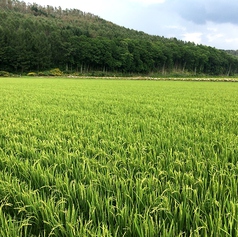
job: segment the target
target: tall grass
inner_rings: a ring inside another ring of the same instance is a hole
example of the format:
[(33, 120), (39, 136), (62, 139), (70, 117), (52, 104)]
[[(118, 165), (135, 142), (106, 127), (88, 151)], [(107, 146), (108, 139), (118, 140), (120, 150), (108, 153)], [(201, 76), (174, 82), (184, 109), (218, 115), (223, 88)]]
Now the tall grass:
[(152, 236), (238, 236), (238, 188), (237, 184), (238, 180), (238, 84), (234, 83), (195, 82), (133, 81), (52, 79), (8, 79), (0, 79), (0, 236), (119, 236)]

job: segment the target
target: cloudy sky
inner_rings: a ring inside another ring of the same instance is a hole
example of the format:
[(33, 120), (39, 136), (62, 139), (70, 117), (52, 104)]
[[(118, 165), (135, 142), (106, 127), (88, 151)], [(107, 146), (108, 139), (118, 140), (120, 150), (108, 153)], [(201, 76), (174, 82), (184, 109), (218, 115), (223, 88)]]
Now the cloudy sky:
[(83, 0), (69, 0), (65, 1), (59, 0), (36, 0), (34, 1), (25, 1), (31, 3), (35, 2), (38, 4), (44, 6), (50, 5), (65, 8), (74, 8), (97, 15), (102, 18), (110, 21), (124, 27), (141, 31), (154, 35), (157, 35), (167, 37), (175, 37), (178, 39), (188, 41), (192, 41), (198, 44), (202, 44), (207, 45), (221, 49), (238, 49), (238, 0)]

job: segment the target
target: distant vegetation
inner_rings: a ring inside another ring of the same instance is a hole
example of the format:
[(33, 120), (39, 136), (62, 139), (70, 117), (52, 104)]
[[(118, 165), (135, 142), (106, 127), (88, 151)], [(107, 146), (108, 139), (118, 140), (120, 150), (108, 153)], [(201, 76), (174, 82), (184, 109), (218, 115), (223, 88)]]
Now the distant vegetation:
[(238, 50), (225, 50), (226, 53), (227, 51), (227, 53), (235, 56), (238, 57)]
[(51, 6), (44, 7), (37, 4), (30, 4), (13, 0), (0, 0), (0, 71), (23, 73), (33, 72), (38, 73), (54, 68), (58, 68), (64, 72), (89, 73), (100, 72), (104, 73), (109, 72), (125, 74), (135, 73), (140, 74), (156, 73), (165, 74), (173, 72), (183, 74), (187, 73), (191, 74), (232, 75), (237, 72), (238, 66), (238, 60), (235, 56), (230, 55), (223, 51), (210, 47), (182, 41), (175, 38), (168, 39), (160, 36), (152, 36), (144, 33), (118, 26), (90, 13), (86, 13), (76, 9), (62, 9), (61, 7), (55, 8)]

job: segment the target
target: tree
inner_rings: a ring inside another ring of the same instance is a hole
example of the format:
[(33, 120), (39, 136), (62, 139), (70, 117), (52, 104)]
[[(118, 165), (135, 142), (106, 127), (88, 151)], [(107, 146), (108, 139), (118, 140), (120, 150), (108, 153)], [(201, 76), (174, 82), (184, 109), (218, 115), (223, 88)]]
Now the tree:
[(188, 71), (195, 74), (199, 73), (220, 74), (230, 75), (237, 71), (238, 58), (217, 49), (188, 42), (184, 42), (174, 38), (167, 39), (163, 37), (155, 36), (151, 36), (142, 32), (127, 29), (116, 25), (92, 14), (85, 13), (76, 9), (68, 9), (64, 10), (50, 6), (44, 7), (37, 4), (28, 4), (15, 0), (0, 0), (0, 69), (11, 71), (26, 72), (30, 70), (46, 70), (50, 68), (60, 68), (67, 71), (77, 71), (86, 72), (95, 70), (106, 71), (118, 71), (128, 73), (147, 73), (155, 71), (164, 73), (174, 71)]

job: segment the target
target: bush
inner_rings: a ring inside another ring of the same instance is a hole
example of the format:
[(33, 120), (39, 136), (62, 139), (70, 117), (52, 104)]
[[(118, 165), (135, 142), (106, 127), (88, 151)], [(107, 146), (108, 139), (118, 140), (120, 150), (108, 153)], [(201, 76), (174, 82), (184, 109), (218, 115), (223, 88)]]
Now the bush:
[(0, 71), (0, 76), (5, 77), (9, 77), (10, 75), (10, 73), (6, 71)]
[(59, 68), (55, 68), (55, 69), (50, 70), (50, 75), (53, 76), (62, 76), (63, 74), (63, 73)]
[(50, 72), (49, 71), (45, 71), (43, 72), (38, 72), (38, 76), (49, 76), (50, 74)]
[(33, 72), (30, 72), (26, 75), (29, 76), (37, 76), (37, 73)]

